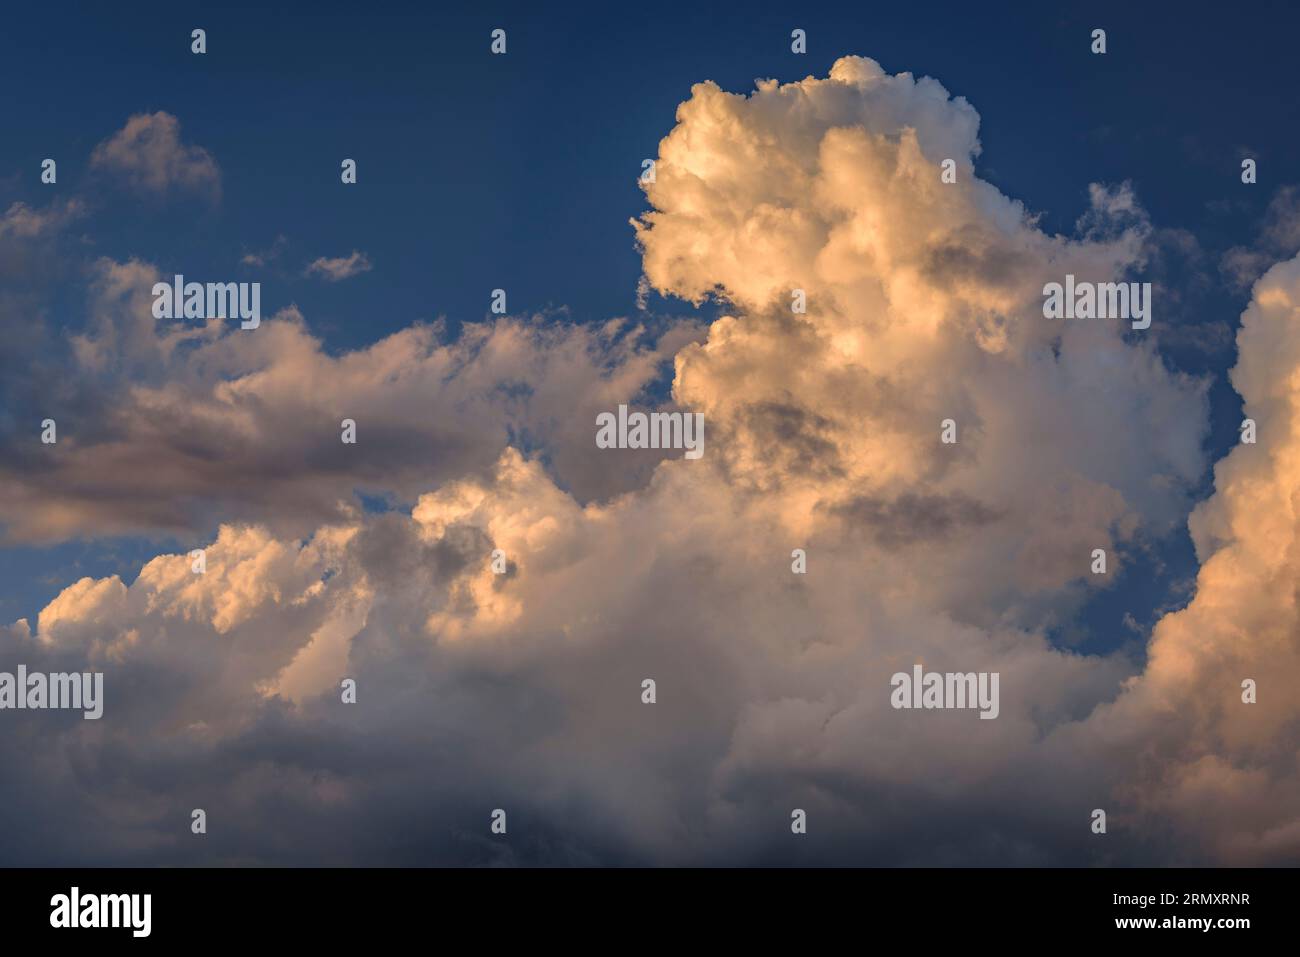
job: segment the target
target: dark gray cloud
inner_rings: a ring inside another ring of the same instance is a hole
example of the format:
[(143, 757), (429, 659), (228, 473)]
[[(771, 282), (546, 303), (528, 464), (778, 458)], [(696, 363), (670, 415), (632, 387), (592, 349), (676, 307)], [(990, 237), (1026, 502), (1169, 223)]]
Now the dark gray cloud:
[(976, 530), (998, 520), (1001, 513), (963, 495), (945, 496), (941, 495), (905, 493), (892, 500), (863, 496), (835, 507), (836, 514), (850, 523), (861, 526), (882, 545), (890, 547), (904, 546), (910, 543), (942, 541)]

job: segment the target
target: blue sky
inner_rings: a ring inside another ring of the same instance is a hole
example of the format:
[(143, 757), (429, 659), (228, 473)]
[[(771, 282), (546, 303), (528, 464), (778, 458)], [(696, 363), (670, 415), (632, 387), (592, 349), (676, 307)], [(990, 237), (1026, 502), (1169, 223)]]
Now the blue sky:
[[(173, 210), (162, 220), (112, 202), (101, 213), (115, 251), (153, 258), (192, 256), (227, 269), (245, 249), (266, 248), (283, 232), (300, 256), (360, 247), (370, 252), (376, 270), (356, 283), (328, 290), (301, 282), (277, 293), (310, 309), (315, 327), (339, 346), (368, 342), (419, 317), (473, 318), (485, 311), (485, 289), (506, 284), (522, 307), (567, 306), (576, 322), (632, 310), (640, 264), (625, 220), (645, 207), (634, 179), (695, 82), (711, 78), (730, 91), (746, 92), (758, 76), (790, 81), (824, 71), (844, 53), (873, 56), (888, 70), (933, 75), (982, 113), (979, 174), (1043, 215), (1046, 228), (1067, 231), (1085, 207), (1088, 182), (1132, 180), (1156, 224), (1193, 230), (1208, 246), (1242, 241), (1283, 176), (1296, 144), (1288, 61), (1290, 26), (1279, 5), (1254, 5), (1249, 16), (1226, 15), (1205, 4), (1180, 4), (1173, 18), (1157, 5), (1094, 4), (1053, 12), (1033, 4), (1006, 6), (991, 26), (987, 6), (940, 6), (931, 16), (875, 5), (756, 4), (745, 16), (711, 14), (703, 5), (664, 3), (643, 11), (594, 5), (547, 14), (529, 3), (450, 15), (407, 3), (368, 7), (322, 2), (297, 15), (262, 4), (140, 4), (130, 17), (95, 6), (42, 5), (13, 11), (3, 44), (3, 75), (14, 89), (0, 161), (9, 198), (41, 199), (32, 170), (47, 154), (62, 157), (65, 181), (80, 178), (91, 149), (135, 112), (165, 110), (180, 118), (187, 138), (213, 151), (225, 175), (220, 208)], [(1242, 195), (1235, 187), (1241, 148), (1259, 158), (1262, 182), (1235, 216), (1211, 212), (1206, 203)], [(338, 161), (348, 155), (361, 162), (359, 189), (338, 190)], [(489, 57), (488, 33), (498, 24), (510, 30), (510, 55)], [(209, 34), (209, 53), (201, 59), (188, 52), (188, 30), (201, 23)], [(1098, 24), (1110, 32), (1106, 57), (1091, 56), (1086, 35)], [(808, 55), (790, 54), (788, 34), (795, 25), (809, 31)], [(367, 308), (382, 288), (384, 309)]]

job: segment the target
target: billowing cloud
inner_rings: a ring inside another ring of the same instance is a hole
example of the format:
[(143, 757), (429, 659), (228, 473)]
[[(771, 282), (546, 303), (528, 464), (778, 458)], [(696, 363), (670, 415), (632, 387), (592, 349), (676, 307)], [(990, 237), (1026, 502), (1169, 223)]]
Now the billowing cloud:
[(182, 143), (179, 120), (171, 114), (159, 111), (151, 114), (143, 113), (131, 116), (123, 128), (95, 147), (90, 160), (91, 167), (120, 175), (132, 188), (158, 195), (165, 195), (174, 191), (196, 191), (215, 198), (220, 195), (221, 177), (216, 161), (204, 147)]
[[(223, 521), (198, 575), (186, 555), (159, 555), (134, 580), (84, 579), (0, 638), (6, 659), (45, 669), (94, 666), (106, 671), (105, 718), (91, 723), (26, 711), (0, 748), (6, 762), (39, 738), (41, 759), (1, 791), (8, 805), (41, 821), (8, 850), (15, 862), (351, 862), (1044, 864), (1296, 860), (1294, 708), (1272, 681), (1295, 683), (1290, 435), (1300, 263), (1275, 268), (1255, 289), (1234, 378), (1263, 437), (1219, 464), (1216, 495), (1193, 514), (1202, 572), (1191, 604), (1157, 624), (1148, 661), (1063, 650), (1048, 637), (1145, 547), (1181, 526), (1204, 468), (1205, 383), (1169, 371), (1147, 337), (1118, 320), (1045, 320), (1044, 282), (1141, 278), (1152, 229), (1132, 188), (1095, 186), (1074, 236), (1046, 235), (1027, 209), (974, 176), (979, 116), (937, 83), (847, 57), (827, 76), (735, 95), (700, 83), (665, 139), (637, 232), (647, 282), (662, 293), (725, 303), (711, 327), (565, 326), (519, 317), (471, 327), (453, 342), (420, 325), (358, 351), (330, 357), (290, 309), (251, 332), (149, 319), (150, 265), (101, 262), (90, 328), (72, 343), (83, 409), (108, 393), (114, 413), (5, 468), (0, 504), (10, 535), (29, 538)], [(641, 397), (671, 358), (673, 403), (706, 416), (706, 454), (697, 460), (594, 449), (594, 413)], [(920, 663), (928, 670), (999, 673), (1000, 713), (894, 710), (889, 678)], [(353, 486), (414, 502), (409, 512), (365, 513), (348, 500)], [(187, 832), (192, 807), (222, 823), (199, 842)], [(1259, 706), (1241, 705), (1239, 678), (1264, 676)], [(488, 838), (488, 812), (509, 810), (509, 841)], [(1095, 807), (1112, 814), (1105, 840), (1088, 830)], [(342, 416), (358, 421), (358, 446), (338, 442)], [(791, 839), (791, 809), (808, 811), (808, 835)], [(1109, 552), (1109, 574), (1090, 574), (1093, 549)], [(342, 678), (357, 680), (357, 704), (340, 702)], [(807, 551), (807, 574), (791, 573), (793, 549)], [(644, 679), (656, 681), (657, 703), (641, 703)]]
[[(1111, 280), (1141, 268), (1149, 227), (1130, 189), (1094, 186), (1078, 239), (1044, 235), (1024, 208), (973, 176), (978, 117), (964, 99), (951, 99), (935, 80), (885, 75), (872, 60), (844, 59), (824, 78), (781, 86), (765, 82), (748, 98), (701, 83), (678, 112), (679, 124), (662, 143), (655, 183), (644, 186), (653, 208), (638, 224), (648, 278), (660, 291), (695, 299), (716, 290), (739, 308), (713, 325), (708, 340), (678, 354), (674, 397), (705, 412), (716, 454), (735, 487), (764, 495), (794, 538), (821, 528), (879, 536), (882, 528), (978, 527), (970, 548), (946, 547), (939, 579), (982, 599), (955, 613), (999, 615), (1080, 579), (1080, 556), (1136, 534), (1165, 532), (1187, 512), (1186, 489), (1201, 475), (1205, 408), (1202, 385), (1168, 372), (1149, 339), (1130, 340), (1118, 321), (1053, 322), (1042, 318), (1042, 286), (1072, 272), (1078, 279)], [(956, 445), (940, 444), (941, 422), (951, 419), (960, 434)], [(943, 183), (939, 165), (954, 159), (958, 182)], [(807, 298), (807, 313), (792, 311), (795, 289)]]
[[(1141, 753), (1125, 793), (1144, 813), (1143, 823), (1160, 822), (1180, 833), (1185, 852), (1232, 864), (1285, 864), (1300, 859), (1300, 703), (1293, 691), (1300, 679), (1300, 624), (1295, 595), (1300, 575), (1300, 436), (1295, 427), (1300, 418), (1300, 257), (1274, 266), (1256, 283), (1237, 338), (1239, 357), (1230, 377), (1256, 430), (1256, 443), (1241, 443), (1215, 467), (1215, 493), (1192, 514), (1190, 524), (1201, 565), (1194, 598), (1186, 608), (1164, 617), (1153, 631), (1146, 670), (1131, 682), (1120, 701), (1100, 711), (1088, 728), (1102, 737), (1114, 755)], [(1257, 703), (1244, 703), (1247, 680), (1254, 684)]]
[[(283, 532), (302, 535), (323, 520), (339, 520), (359, 508), (356, 492), (407, 503), (433, 484), (490, 466), (507, 443), (545, 447), (555, 473), (581, 496), (612, 495), (638, 480), (666, 452), (611, 458), (593, 447), (590, 428), (597, 412), (628, 400), (653, 383), (678, 347), (698, 330), (689, 323), (666, 331), (615, 319), (598, 327), (561, 326), (538, 319), (508, 318), (473, 327), (448, 342), (440, 323), (413, 326), (362, 350), (330, 356), (292, 306), (265, 320), (255, 332), (221, 320), (162, 322), (153, 318), (150, 290), (161, 274), (147, 263), (100, 260), (94, 267), (90, 326), (69, 340), (71, 375), (53, 389), (48, 381), (11, 383), (12, 406), (26, 413), (12, 425), (0, 471), (0, 526), (10, 541), (56, 541), (83, 534), (202, 534), (227, 517), (266, 522)], [(54, 418), (58, 442), (41, 444), (39, 422)], [(356, 423), (356, 444), (341, 442), (344, 419)]]

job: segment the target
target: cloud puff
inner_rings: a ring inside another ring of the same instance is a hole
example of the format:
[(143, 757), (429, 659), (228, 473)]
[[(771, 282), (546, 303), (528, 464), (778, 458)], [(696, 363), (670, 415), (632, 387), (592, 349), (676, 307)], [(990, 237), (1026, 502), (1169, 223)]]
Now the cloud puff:
[(135, 189), (163, 196), (175, 191), (196, 191), (216, 198), (220, 195), (221, 176), (215, 159), (202, 147), (181, 143), (179, 119), (168, 113), (160, 111), (152, 114), (141, 113), (131, 116), (124, 127), (96, 146), (91, 156), (91, 167), (120, 175)]
[[(453, 343), (420, 325), (356, 352), (329, 357), (292, 310), (245, 336), (220, 325), (156, 327), (147, 313), (151, 265), (101, 262), (90, 329), (71, 343), (82, 394), (63, 397), (70, 407), (115, 409), (53, 450), (22, 451), (0, 476), (0, 513), (17, 538), (224, 520), (198, 576), (185, 555), (159, 555), (133, 581), (84, 579), (0, 638), (6, 657), (34, 668), (88, 662), (106, 671), (105, 718), (91, 723), (23, 712), (20, 735), (0, 737), (0, 760), (31, 750), (44, 757), (1, 788), (6, 804), (39, 822), (6, 850), (11, 861), (142, 863), (791, 863), (1030, 864), (1295, 859), (1293, 706), (1237, 704), (1237, 671), (1293, 668), (1289, 421), (1300, 264), (1277, 268), (1256, 287), (1234, 379), (1266, 438), (1219, 465), (1219, 493), (1192, 518), (1202, 570), (1194, 602), (1157, 624), (1147, 667), (1123, 653), (1076, 655), (1048, 639), (1143, 546), (1180, 526), (1204, 467), (1205, 383), (1169, 372), (1149, 341), (1113, 321), (1044, 320), (1041, 287), (1064, 276), (1110, 281), (1141, 273), (1152, 230), (1131, 188), (1096, 186), (1074, 237), (1045, 235), (1025, 208), (974, 176), (979, 116), (932, 79), (886, 75), (872, 60), (843, 58), (827, 76), (735, 95), (700, 83), (665, 140), (637, 229), (647, 281), (662, 293), (725, 303), (710, 328), (569, 327), (513, 318), (471, 327)], [(594, 448), (594, 414), (641, 395), (671, 358), (674, 403), (706, 414), (705, 457), (640, 459)], [(1001, 715), (892, 709), (889, 677), (918, 663), (930, 670), (1000, 673)], [(355, 486), (412, 499), (413, 508), (378, 515), (331, 504)], [(200, 843), (188, 839), (191, 807), (223, 822)], [(1109, 808), (1113, 833), (1100, 842), (1088, 830), (1092, 808)], [(488, 839), (488, 812), (508, 808), (510, 840)], [(338, 443), (337, 420), (358, 420), (358, 446)], [(807, 809), (810, 833), (792, 841), (790, 810)], [(1111, 552), (1111, 574), (1090, 575), (1091, 550)], [(342, 677), (357, 679), (358, 704), (340, 702)], [(791, 549), (807, 550), (808, 574), (791, 573)], [(641, 703), (643, 679), (657, 681), (657, 704)], [(941, 182), (942, 160), (955, 159), (958, 182)], [(956, 423), (958, 443), (940, 442), (942, 420)], [(1273, 598), (1251, 609), (1262, 576)], [(806, 293), (807, 312), (791, 311), (793, 289)]]

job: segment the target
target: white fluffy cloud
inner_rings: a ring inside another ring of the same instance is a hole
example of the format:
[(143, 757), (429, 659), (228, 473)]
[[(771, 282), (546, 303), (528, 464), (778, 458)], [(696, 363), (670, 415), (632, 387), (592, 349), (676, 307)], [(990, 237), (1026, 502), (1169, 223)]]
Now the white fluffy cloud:
[[(662, 143), (656, 182), (644, 187), (653, 208), (638, 225), (648, 279), (661, 291), (693, 299), (715, 290), (739, 309), (713, 326), (707, 341), (678, 353), (675, 398), (704, 412), (730, 483), (765, 494), (767, 508), (780, 511), (791, 536), (856, 526), (876, 537), (942, 537), (978, 525), (968, 547), (946, 546), (930, 587), (970, 593), (952, 612), (968, 618), (970, 605), (1000, 613), (1080, 577), (1080, 556), (1145, 529), (1165, 532), (1187, 512), (1186, 490), (1203, 472), (1204, 386), (1167, 371), (1149, 339), (1126, 342), (1119, 322), (1054, 322), (1042, 319), (1042, 286), (1071, 272), (1080, 279), (1111, 280), (1139, 267), (1149, 228), (1129, 190), (1094, 187), (1082, 239), (1044, 235), (1023, 207), (973, 176), (978, 117), (933, 80), (885, 75), (872, 60), (837, 61), (829, 77), (781, 86), (766, 82), (747, 98), (701, 83), (679, 111), (679, 124)], [(957, 423), (958, 445), (938, 443), (941, 421)], [(940, 162), (957, 161), (957, 184), (941, 182)], [(808, 297), (806, 316), (790, 311), (795, 288)]]

